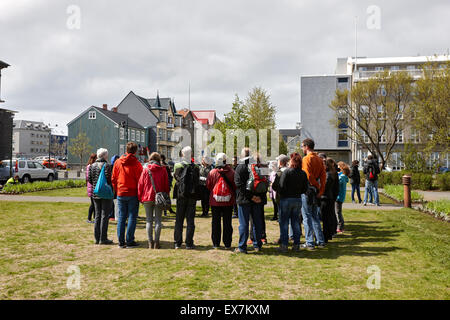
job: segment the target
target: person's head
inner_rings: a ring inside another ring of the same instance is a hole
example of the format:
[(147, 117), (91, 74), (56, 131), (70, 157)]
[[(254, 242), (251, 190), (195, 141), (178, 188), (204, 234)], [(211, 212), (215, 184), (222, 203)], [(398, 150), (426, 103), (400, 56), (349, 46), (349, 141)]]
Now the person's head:
[(235, 156), (233, 158), (233, 164), (235, 167), (238, 163), (238, 158), (239, 157)]
[(300, 154), (295, 152), (290, 155), (290, 159), (289, 164), (290, 168), (301, 168), (302, 166), (302, 158)]
[(282, 154), (277, 157), (278, 163), (278, 165), (280, 168), (285, 167), (287, 166), (289, 161), (289, 157), (283, 154)]
[(257, 164), (261, 164), (261, 157), (260, 153), (257, 152), (253, 154), (253, 159), (256, 163)]
[(357, 160), (353, 160), (352, 163), (352, 167), (354, 167), (357, 166), (355, 167), (359, 166), (359, 161)]
[(108, 157), (108, 150), (104, 148), (101, 148), (97, 150), (97, 159), (99, 160), (103, 160), (107, 161)]
[(94, 163), (97, 159), (97, 155), (96, 153), (92, 153), (90, 156), (90, 157), (87, 164), (90, 165)]
[(373, 155), (371, 154), (370, 155), (369, 154), (367, 158), (370, 162), (370, 160), (373, 160)]
[(338, 163), (338, 169), (339, 167), (340, 171), (342, 171), (344, 175), (349, 176), (350, 174), (350, 170), (347, 164), (341, 161), (339, 162)]
[(181, 151), (181, 154), (184, 159), (188, 162), (191, 162), (192, 152), (192, 148), (189, 146), (184, 147)]
[(15, 175), (14, 178), (15, 181), (18, 181), (19, 179), (19, 175)]
[(161, 162), (164, 163), (165, 163), (166, 159), (166, 156), (163, 154), (160, 155), (161, 159)]
[(216, 167), (222, 167), (226, 165), (226, 160), (227, 158), (225, 153), (220, 153), (215, 156)]
[(245, 158), (249, 157), (251, 153), (250, 148), (246, 147), (242, 149), (241, 154), (241, 158)]
[(207, 166), (211, 165), (211, 161), (212, 162), (210, 157), (206, 156), (202, 158), (202, 164), (203, 166)]
[(136, 143), (132, 142), (128, 142), (126, 148), (128, 154), (136, 154), (136, 153), (138, 149), (138, 147)]
[(159, 153), (155, 152), (154, 152), (150, 155), (149, 160), (150, 161), (154, 161), (158, 163), (161, 163), (161, 155)]
[(304, 140), (303, 139), (301, 146), (303, 153), (306, 154), (309, 152), (313, 152), (314, 150), (315, 144), (313, 140), (309, 138), (308, 138)]
[(327, 160), (327, 155), (324, 153), (319, 153), (318, 156), (324, 160)]
[(270, 161), (269, 165), (269, 169), (272, 171), (277, 171), (278, 169), (278, 162), (276, 161)]
[(326, 163), (326, 171), (331, 172), (332, 174), (336, 173), (336, 164), (334, 160), (330, 158), (328, 158), (325, 163)]

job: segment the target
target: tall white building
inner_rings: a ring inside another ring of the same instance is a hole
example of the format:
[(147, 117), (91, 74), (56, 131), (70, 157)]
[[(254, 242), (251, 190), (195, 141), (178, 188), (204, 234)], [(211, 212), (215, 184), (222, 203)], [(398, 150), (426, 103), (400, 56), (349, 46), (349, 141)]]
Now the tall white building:
[(50, 128), (42, 122), (31, 121), (27, 120), (14, 120), (13, 137), (13, 157), (20, 158), (34, 158), (40, 156), (48, 156), (49, 140)]

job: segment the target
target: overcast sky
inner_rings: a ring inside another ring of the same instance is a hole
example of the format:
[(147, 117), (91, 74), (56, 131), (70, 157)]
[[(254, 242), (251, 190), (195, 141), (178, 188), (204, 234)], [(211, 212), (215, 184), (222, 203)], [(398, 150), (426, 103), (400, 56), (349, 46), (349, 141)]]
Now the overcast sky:
[[(19, 111), (15, 118), (40, 121), (63, 126), (89, 106), (107, 104), (115, 107), (131, 89), (137, 94), (149, 98), (155, 97), (158, 89), (161, 97), (173, 97), (178, 109), (187, 107), (189, 81), (191, 85), (191, 109), (216, 109), (219, 117), (230, 110), (236, 92), (243, 100), (253, 87), (260, 86), (268, 91), (272, 102), (277, 108), (277, 124), (279, 128), (294, 128), (299, 118), (300, 75), (335, 73), (336, 58), (355, 55), (354, 20), (358, 16), (358, 56), (374, 57), (445, 54), (450, 46), (450, 0), (408, 1), (339, 1), (327, 0), (315, 1), (293, 0), (167, 0), (163, 1), (143, 0), (0, 0), (0, 59), (12, 65), (2, 72), (2, 107)], [(367, 14), (367, 8), (375, 4), (381, 11), (380, 29), (367, 28), (367, 20), (373, 26), (373, 11)], [(80, 9), (79, 30), (75, 11), (66, 12), (72, 4)]]

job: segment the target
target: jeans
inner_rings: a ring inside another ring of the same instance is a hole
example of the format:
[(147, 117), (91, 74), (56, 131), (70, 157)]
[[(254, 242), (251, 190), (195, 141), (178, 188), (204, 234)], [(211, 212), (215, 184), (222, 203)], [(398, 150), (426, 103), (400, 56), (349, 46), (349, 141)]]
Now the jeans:
[(352, 184), (351, 187), (352, 185), (352, 190), (351, 195), (352, 201), (355, 201), (354, 197), (355, 191), (356, 191), (359, 202), (361, 202), (360, 187), (360, 185), (358, 184)]
[(306, 194), (302, 194), (302, 209), (303, 223), (304, 225), (306, 242), (307, 246), (315, 247), (314, 237), (319, 245), (324, 245), (325, 243), (321, 225), (320, 220), (320, 208), (316, 204), (310, 205), (308, 203)]
[(287, 246), (289, 242), (289, 234), (288, 236), (289, 222), (291, 223), (293, 233), (294, 245), (300, 245), (300, 238), (301, 234), (300, 223), (300, 216), (302, 205), (302, 200), (299, 198), (286, 198), (280, 200), (279, 216), (280, 234), (280, 238), (281, 244)]
[(95, 211), (94, 235), (96, 243), (103, 242), (107, 240), (107, 235), (109, 220), (109, 216), (112, 206), (112, 199), (93, 199), (94, 203)]
[(375, 204), (379, 205), (378, 185), (378, 181), (372, 181), (366, 180), (365, 188), (364, 203), (367, 203), (367, 196), (369, 192), (370, 194), (370, 198), (369, 202), (372, 202), (372, 194), (374, 199)]
[(211, 206), (212, 214), (212, 230), (211, 237), (213, 244), (213, 246), (218, 247), (220, 246), (222, 229), (221, 231), (221, 221), (223, 218), (223, 242), (226, 247), (231, 247), (233, 230), (232, 223), (232, 216), (233, 206)]
[(123, 196), (125, 197), (118, 196), (117, 199), (118, 203), (119, 215), (117, 225), (117, 230), (119, 245), (125, 245), (125, 225), (128, 218), (128, 222), (126, 234), (126, 243), (132, 243), (135, 239), (135, 231), (137, 222), (137, 218), (139, 209), (139, 202), (137, 196)]
[[(261, 204), (259, 213), (261, 224), (261, 239), (267, 239), (266, 230), (266, 225), (264, 211), (264, 205), (262, 205)], [(256, 231), (255, 229), (255, 225), (254, 225), (252, 216), (250, 216), (250, 229), (254, 231)], [(255, 239), (252, 232), (250, 236), (250, 240), (255, 241)]]
[(262, 236), (262, 230), (261, 211), (263, 212), (264, 208), (263, 204), (252, 203), (250, 204), (238, 205), (239, 229), (239, 243), (238, 247), (240, 251), (247, 252), (247, 242), (249, 235), (249, 220), (251, 216), (255, 227), (251, 229), (255, 240), (253, 243), (254, 248), (262, 248), (261, 234)]
[[(145, 201), (144, 206), (146, 213), (146, 229), (148, 237), (148, 241), (150, 241), (150, 242), (154, 240), (158, 242), (159, 242), (160, 239), (160, 235), (162, 227), (162, 211), (159, 207), (155, 206), (155, 202), (146, 202)], [(155, 221), (155, 225), (154, 229), (155, 235), (153, 239), (153, 236), (153, 221)]]
[(176, 246), (180, 248), (182, 244), (184, 219), (186, 219), (187, 224), (186, 233), (186, 239), (185, 241), (186, 247), (193, 247), (194, 243), (193, 242), (195, 227), (194, 219), (195, 219), (196, 200), (188, 198), (177, 198), (176, 209), (176, 218), (174, 232), (174, 241)]

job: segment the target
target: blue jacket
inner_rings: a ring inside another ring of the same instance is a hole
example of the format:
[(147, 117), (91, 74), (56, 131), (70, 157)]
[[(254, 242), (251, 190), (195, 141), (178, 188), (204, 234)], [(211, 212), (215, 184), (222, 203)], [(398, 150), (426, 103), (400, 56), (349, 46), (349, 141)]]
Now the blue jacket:
[(349, 180), (349, 178), (341, 172), (339, 172), (339, 192), (338, 196), (336, 200), (338, 202), (342, 202), (342, 204), (345, 200), (346, 194), (346, 186)]

